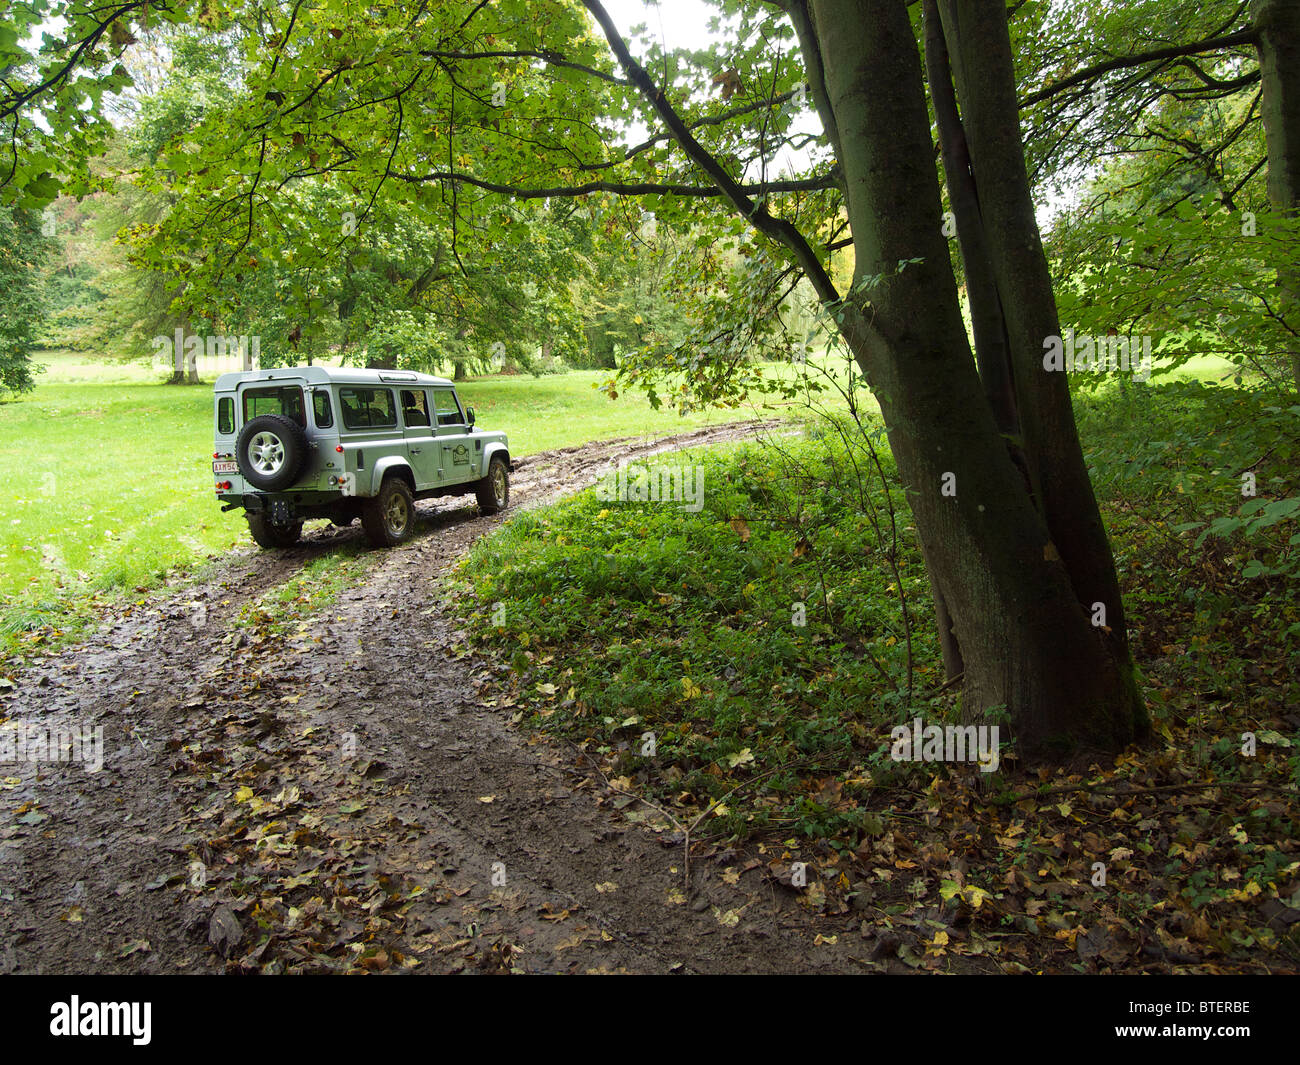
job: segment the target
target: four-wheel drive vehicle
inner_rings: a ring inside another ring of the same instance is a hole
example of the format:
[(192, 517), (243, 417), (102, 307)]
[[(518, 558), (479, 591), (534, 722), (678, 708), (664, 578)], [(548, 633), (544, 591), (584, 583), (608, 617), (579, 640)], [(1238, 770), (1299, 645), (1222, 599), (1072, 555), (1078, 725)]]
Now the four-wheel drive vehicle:
[(288, 547), (299, 539), (304, 518), (326, 518), (343, 527), (359, 517), (370, 542), (389, 547), (407, 538), (414, 528), (414, 500), (473, 492), (484, 514), (498, 513), (508, 505), (511, 462), (505, 433), (478, 431), (473, 410), (463, 407), (450, 380), (407, 371), (300, 367), (222, 374), (214, 387), (215, 443), (213, 465), (217, 496), (225, 511), (243, 507), (254, 539), (263, 547)]

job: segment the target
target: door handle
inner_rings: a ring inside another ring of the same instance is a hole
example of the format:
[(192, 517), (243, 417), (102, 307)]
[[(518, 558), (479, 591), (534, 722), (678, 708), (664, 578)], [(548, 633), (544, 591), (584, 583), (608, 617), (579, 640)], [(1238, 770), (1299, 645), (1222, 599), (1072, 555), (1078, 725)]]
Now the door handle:
[(418, 448), (410, 448), (409, 451), (413, 454), (417, 454), (421, 453), (422, 449)]

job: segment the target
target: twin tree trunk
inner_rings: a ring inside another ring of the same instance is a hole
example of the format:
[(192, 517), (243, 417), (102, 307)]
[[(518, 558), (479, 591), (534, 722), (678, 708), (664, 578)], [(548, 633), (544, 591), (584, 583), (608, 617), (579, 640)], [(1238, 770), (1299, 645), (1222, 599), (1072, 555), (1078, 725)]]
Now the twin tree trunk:
[[(1300, 212), (1300, 3), (1295, 0), (1254, 0), (1251, 8), (1252, 22), (1258, 34), (1261, 80), (1261, 113), (1265, 128), (1268, 165), (1268, 188), (1270, 203), (1281, 214), (1293, 216)], [(1300, 329), (1300, 277), (1292, 264), (1285, 263), (1279, 271), (1279, 315), (1295, 330)], [(1291, 336), (1291, 366), (1296, 389), (1300, 393), (1300, 339), (1294, 331)]]
[(940, 0), (930, 13), (947, 52), (931, 65), (956, 81), (944, 135), (961, 246), (967, 266), (980, 357), (978, 371), (963, 323), (943, 222), (921, 63), (907, 9), (899, 0), (794, 0), (800, 41), (818, 107), (840, 163), (856, 258), (853, 290), (842, 309), (842, 330), (878, 399), (937, 595), (951, 622), (950, 636), (963, 669), (964, 705), (971, 720), (999, 707), (1007, 709), (1021, 756), (1031, 761), (1059, 759), (1076, 750), (1115, 750), (1146, 732), (1147, 721), (1130, 656), (1114, 563), (1084, 463), (1064, 374), (1043, 370), (1044, 340), (1060, 333), (1050, 277), (1038, 234), (1023, 157), (1008, 27), (1003, 4)]

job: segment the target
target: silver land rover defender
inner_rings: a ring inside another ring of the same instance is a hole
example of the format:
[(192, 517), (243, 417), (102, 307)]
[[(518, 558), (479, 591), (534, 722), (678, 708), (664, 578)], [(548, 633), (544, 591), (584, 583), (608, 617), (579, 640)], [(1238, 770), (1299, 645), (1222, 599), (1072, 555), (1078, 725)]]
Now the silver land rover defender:
[(266, 548), (289, 547), (298, 541), (304, 519), (325, 518), (342, 527), (359, 517), (369, 540), (377, 546), (393, 546), (410, 536), (414, 527), (414, 500), (473, 492), (483, 513), (494, 514), (508, 506), (511, 462), (505, 433), (478, 431), (473, 410), (463, 407), (450, 380), (408, 371), (344, 369), (312, 366), (221, 374), (214, 387), (215, 446), (213, 460), (216, 494), (225, 511), (243, 507), (255, 542)]

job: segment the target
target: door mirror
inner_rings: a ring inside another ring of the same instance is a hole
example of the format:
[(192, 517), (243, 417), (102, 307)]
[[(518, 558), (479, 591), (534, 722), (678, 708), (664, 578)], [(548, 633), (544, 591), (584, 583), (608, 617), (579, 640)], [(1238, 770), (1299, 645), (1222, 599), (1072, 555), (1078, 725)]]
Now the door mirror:
[(466, 407), (466, 418), (469, 425), (472, 426), (475, 424), (475, 413), (473, 407)]

